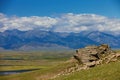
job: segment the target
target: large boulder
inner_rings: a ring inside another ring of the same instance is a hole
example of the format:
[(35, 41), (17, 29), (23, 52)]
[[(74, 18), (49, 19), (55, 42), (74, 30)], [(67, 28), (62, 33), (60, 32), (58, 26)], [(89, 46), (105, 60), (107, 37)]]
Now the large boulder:
[(74, 55), (74, 59), (78, 61), (80, 65), (81, 64), (84, 64), (90, 66), (88, 67), (92, 66), (95, 66), (96, 65), (104, 62), (107, 63), (113, 60), (115, 60), (116, 56), (116, 52), (115, 52), (112, 50), (111, 50), (110, 46), (106, 44), (103, 44), (99, 46), (87, 46), (87, 47), (76, 50), (76, 54)]

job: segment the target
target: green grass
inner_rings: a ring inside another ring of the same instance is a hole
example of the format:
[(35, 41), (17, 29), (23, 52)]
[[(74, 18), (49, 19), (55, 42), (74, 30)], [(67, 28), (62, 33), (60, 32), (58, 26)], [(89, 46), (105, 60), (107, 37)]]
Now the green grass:
[[(73, 54), (73, 51), (60, 51), (56, 52), (52, 51), (35, 51), (37, 52), (33, 51), (29, 52), (13, 51), (7, 51), (3, 52), (0, 52), (0, 65), (4, 65), (2, 66), (0, 66), (0, 71), (18, 70), (29, 69), (41, 69), (39, 70), (28, 72), (17, 74), (5, 76), (0, 76), (0, 80), (15, 80), (13, 79), (18, 80), (36, 80), (37, 77), (39, 79), (39, 76), (42, 76), (53, 73), (54, 74), (55, 72), (59, 72), (60, 68), (61, 67), (61, 69), (66, 66), (63, 65), (63, 67), (60, 66), (60, 64), (62, 65), (64, 61), (68, 60)], [(40, 79), (45, 79), (43, 78), (45, 77), (41, 78)]]
[(74, 52), (72, 51), (65, 51), (67, 52), (61, 51), (56, 52), (50, 51), (40, 51), (34, 52), (36, 51), (30, 52), (24, 52), (18, 51), (20, 52), (14, 51), (9, 51), (7, 52), (0, 52), (0, 65), (9, 65), (18, 66), (22, 66), (31, 65), (29, 66), (33, 65), (31, 66), (40, 65), (48, 65), (57, 61), (64, 61), (68, 59), (72, 56)]
[(71, 73), (70, 75), (62, 76), (59, 77), (54, 79), (55, 80), (120, 80), (120, 62), (113, 62), (115, 63), (106, 64), (95, 67), (88, 70), (82, 70), (78, 72)]
[[(39, 70), (28, 72), (17, 74), (5, 76), (0, 76), (0, 80), (47, 80), (51, 77), (57, 74), (63, 70), (69, 67), (75, 65), (72, 63), (66, 63), (66, 60), (69, 60), (70, 58), (74, 53), (73, 51), (61, 52), (63, 51), (55, 52), (46, 52), (42, 51), (32, 52), (21, 52), (14, 51), (10, 51), (6, 52), (1, 52), (0, 54), (0, 58), (6, 58), (2, 60), (0, 60), (0, 65), (11, 65), (9, 66), (0, 66), (0, 71), (14, 70), (31, 69), (41, 69)], [(107, 64), (100, 65), (96, 67), (92, 68), (88, 70), (80, 70), (82, 71), (72, 73), (69, 75), (62, 76), (62, 75), (52, 80), (120, 80), (120, 62), (118, 61), (116, 62), (114, 62)], [(120, 50), (117, 51), (120, 52)], [(18, 59), (16, 60), (15, 60), (16, 58)], [(20, 60), (18, 60), (19, 57)]]
[[(65, 69), (67, 67), (71, 66), (71, 64), (68, 64), (63, 62), (61, 63), (59, 62), (53, 65), (45, 67), (47, 66), (44, 67), (46, 68), (40, 68), (40, 70), (33, 71), (29, 72), (25, 72), (25, 73), (18, 74), (7, 76), (0, 76), (0, 80), (15, 80), (13, 79), (18, 80), (38, 80), (36, 79), (41, 80), (45, 80), (50, 78), (48, 77), (50, 77), (57, 74), (61, 71)], [(33, 68), (35, 68), (34, 66)]]
[[(116, 62), (112, 62), (108, 64), (105, 64), (99, 65), (96, 67), (92, 68), (88, 70), (82, 70), (78, 72), (71, 73), (70, 75), (63, 75), (65, 76), (62, 75), (52, 80), (120, 80), (120, 62), (120, 58), (118, 58), (119, 60)], [(120, 50), (116, 50), (117, 53), (120, 53)]]

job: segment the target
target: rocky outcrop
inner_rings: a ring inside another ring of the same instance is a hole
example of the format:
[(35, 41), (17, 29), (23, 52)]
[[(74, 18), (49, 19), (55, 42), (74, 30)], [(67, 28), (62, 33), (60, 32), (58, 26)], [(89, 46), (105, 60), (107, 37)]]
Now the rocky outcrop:
[(111, 50), (110, 46), (106, 44), (103, 44), (99, 46), (88, 46), (84, 48), (76, 50), (76, 54), (74, 55), (74, 59), (78, 61), (80, 63), (78, 64), (86, 65), (88, 67), (92, 67), (96, 65), (104, 63), (108, 63), (112, 61), (116, 61), (117, 59), (120, 55), (115, 52), (116, 51)]
[(76, 54), (68, 61), (66, 62), (74, 65), (72, 65), (72, 66), (62, 71), (58, 74), (51, 78), (59, 77), (57, 76), (64, 75), (69, 75), (69, 74), (74, 72), (76, 71), (85, 70), (83, 69), (88, 69), (97, 65), (104, 64), (106, 64), (110, 62), (114, 62), (117, 61), (120, 56), (120, 54), (112, 50), (111, 50), (110, 46), (106, 44), (101, 44), (103, 45), (95, 46), (87, 46), (87, 47), (76, 50)]

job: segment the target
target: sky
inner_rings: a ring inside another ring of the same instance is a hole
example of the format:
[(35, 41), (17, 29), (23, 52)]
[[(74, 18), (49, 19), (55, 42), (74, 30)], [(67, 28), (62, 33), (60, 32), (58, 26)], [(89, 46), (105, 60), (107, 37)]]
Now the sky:
[(98, 31), (110, 33), (120, 35), (120, 0), (0, 0), (0, 32), (3, 32), (7, 30), (19, 29), (17, 30), (25, 31), (37, 29), (50, 31), (61, 32), (73, 32), (78, 33), (82, 31)]
[(34, 16), (32, 15), (37, 16), (54, 16), (67, 13), (71, 13), (78, 14), (87, 13), (91, 14), (90, 13), (94, 14), (101, 15), (114, 18), (114, 17), (116, 18), (120, 18), (120, 0), (0, 0), (0, 12), (5, 14), (9, 16), (13, 15), (20, 16)]

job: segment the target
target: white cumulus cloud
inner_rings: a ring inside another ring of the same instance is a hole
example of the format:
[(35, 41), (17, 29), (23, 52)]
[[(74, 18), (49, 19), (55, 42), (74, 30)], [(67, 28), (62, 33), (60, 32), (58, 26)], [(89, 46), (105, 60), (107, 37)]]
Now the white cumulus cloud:
[(0, 32), (2, 32), (6, 30), (18, 29), (19, 30), (24, 31), (36, 29), (47, 30), (49, 30), (57, 32), (75, 32), (77, 33), (83, 31), (100, 31), (112, 33), (120, 34), (120, 19), (116, 19), (110, 18), (103, 16), (92, 14), (74, 14), (72, 13), (64, 14), (58, 17), (59, 16), (53, 17), (48, 17), (46, 16), (42, 17), (38, 16), (24, 17), (20, 17), (14, 16), (8, 17), (7, 15), (0, 13)]

